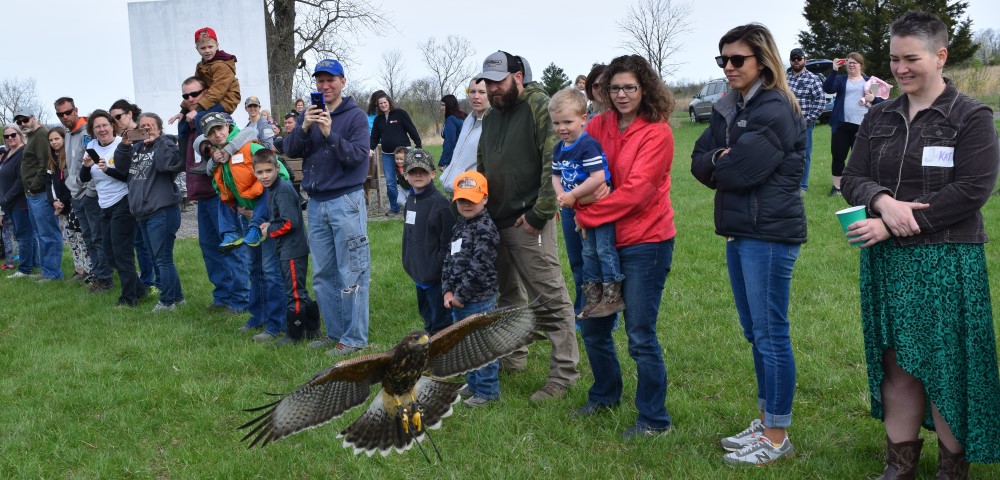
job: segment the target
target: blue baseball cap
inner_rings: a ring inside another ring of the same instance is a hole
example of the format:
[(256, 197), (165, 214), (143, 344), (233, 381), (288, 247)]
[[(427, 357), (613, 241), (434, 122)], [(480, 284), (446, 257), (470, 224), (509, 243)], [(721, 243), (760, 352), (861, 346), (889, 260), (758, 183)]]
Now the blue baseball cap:
[(344, 70), (340, 62), (334, 59), (325, 59), (316, 64), (313, 76), (319, 73), (327, 73), (334, 76), (344, 76)]

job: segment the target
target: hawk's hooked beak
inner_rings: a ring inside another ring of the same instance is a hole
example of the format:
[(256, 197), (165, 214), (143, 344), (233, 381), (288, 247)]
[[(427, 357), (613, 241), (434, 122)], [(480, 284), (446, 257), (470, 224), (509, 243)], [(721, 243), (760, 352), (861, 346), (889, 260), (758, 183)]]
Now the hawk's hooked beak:
[(417, 344), (422, 345), (426, 345), (429, 341), (429, 336), (425, 334), (419, 337), (417, 341)]

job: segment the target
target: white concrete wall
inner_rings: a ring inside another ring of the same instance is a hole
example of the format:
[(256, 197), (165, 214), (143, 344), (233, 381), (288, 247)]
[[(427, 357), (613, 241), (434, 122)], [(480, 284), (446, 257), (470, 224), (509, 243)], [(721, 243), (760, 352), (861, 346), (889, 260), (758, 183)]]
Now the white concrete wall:
[[(214, 29), (219, 39), (219, 48), (237, 57), (236, 72), (241, 86), (241, 103), (233, 114), (236, 124), (242, 127), (248, 120), (242, 101), (251, 96), (258, 96), (264, 109), (270, 109), (266, 43), (264, 27), (264, 9), (262, 0), (161, 0), (128, 3), (130, 41), (136, 104), (145, 111), (156, 112), (165, 120), (178, 112), (181, 99), (181, 81), (195, 73), (195, 67), (200, 58), (195, 45), (194, 31), (206, 26)], [(176, 133), (176, 125), (165, 125), (166, 133)]]

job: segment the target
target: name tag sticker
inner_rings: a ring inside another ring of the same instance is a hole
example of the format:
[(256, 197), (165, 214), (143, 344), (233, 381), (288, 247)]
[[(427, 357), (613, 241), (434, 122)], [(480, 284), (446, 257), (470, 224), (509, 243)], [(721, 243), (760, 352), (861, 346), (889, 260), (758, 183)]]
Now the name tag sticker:
[(240, 164), (244, 162), (244, 157), (242, 153), (239, 153), (231, 157), (231, 163), (234, 164)]
[(406, 218), (405, 223), (411, 225), (415, 224), (416, 220), (416, 212), (414, 211), (406, 211)]
[(929, 146), (923, 148), (922, 166), (929, 167), (943, 167), (950, 168), (954, 167), (954, 147), (933, 146)]
[(457, 254), (461, 252), (462, 242), (462, 238), (457, 238), (459, 239), (454, 240), (451, 245), (451, 254), (453, 255)]

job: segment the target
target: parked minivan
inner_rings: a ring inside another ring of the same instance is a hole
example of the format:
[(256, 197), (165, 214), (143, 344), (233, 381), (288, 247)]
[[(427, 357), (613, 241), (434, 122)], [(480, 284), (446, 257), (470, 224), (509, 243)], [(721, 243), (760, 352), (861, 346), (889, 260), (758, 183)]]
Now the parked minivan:
[(706, 83), (699, 94), (694, 96), (689, 107), (689, 117), (692, 122), (700, 122), (707, 121), (711, 116), (712, 110), (712, 106), (727, 94), (730, 90), (727, 79), (713, 79)]

